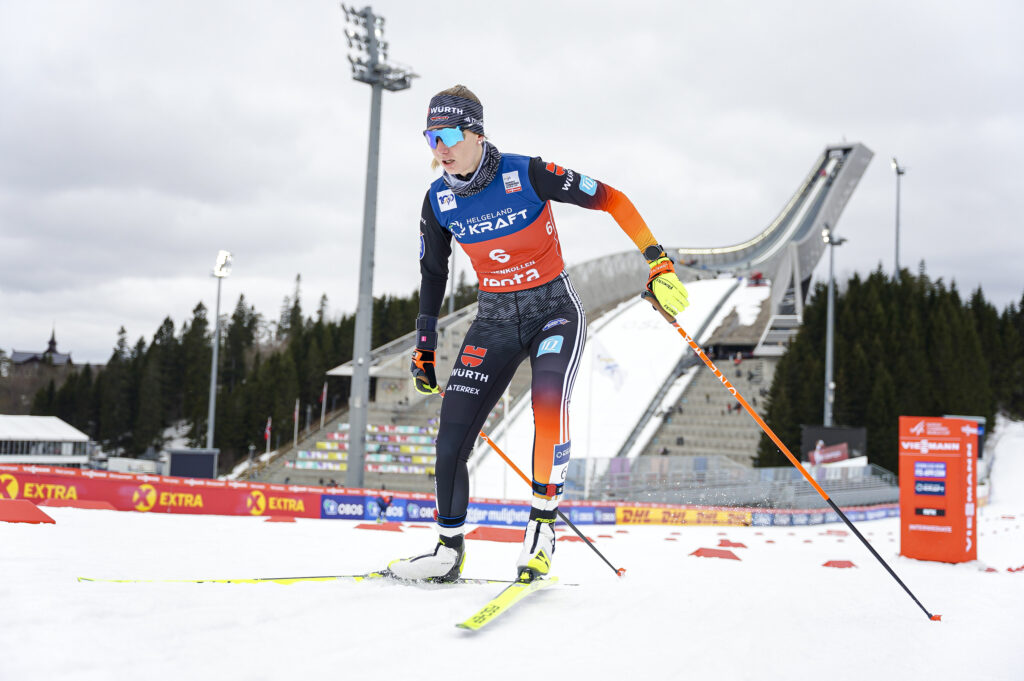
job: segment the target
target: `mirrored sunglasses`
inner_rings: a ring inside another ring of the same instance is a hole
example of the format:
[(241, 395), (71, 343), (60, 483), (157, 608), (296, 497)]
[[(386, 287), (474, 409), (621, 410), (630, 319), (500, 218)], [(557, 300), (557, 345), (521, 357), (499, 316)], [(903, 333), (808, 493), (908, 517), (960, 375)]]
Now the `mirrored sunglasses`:
[(451, 147), (465, 139), (463, 133), (459, 127), (453, 128), (444, 128), (433, 130), (425, 130), (423, 134), (426, 138), (431, 149), (436, 148), (438, 138), (447, 146)]

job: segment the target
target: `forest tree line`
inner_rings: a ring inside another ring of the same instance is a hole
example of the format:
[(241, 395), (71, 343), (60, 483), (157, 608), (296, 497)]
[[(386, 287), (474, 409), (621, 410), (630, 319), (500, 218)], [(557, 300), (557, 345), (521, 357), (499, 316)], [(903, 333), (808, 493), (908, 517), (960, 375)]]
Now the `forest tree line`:
[[(868, 461), (894, 472), (898, 471), (898, 417), (955, 414), (985, 417), (991, 433), (996, 412), (1002, 411), (1014, 418), (1024, 418), (1024, 299), (999, 311), (985, 299), (980, 287), (964, 301), (955, 285), (929, 279), (923, 270), (917, 276), (904, 269), (896, 279), (877, 270), (864, 279), (855, 274), (835, 295), (834, 363), (835, 399), (832, 418), (836, 425), (866, 427)], [(800, 451), (801, 425), (823, 423), (827, 287), (818, 284), (804, 310), (803, 325), (777, 366), (769, 396), (766, 421), (794, 455)], [(788, 466), (785, 456), (765, 435), (761, 438), (757, 462), (759, 466)]]
[[(101, 371), (87, 364), (69, 376), (59, 387), (52, 381), (34, 395), (31, 414), (57, 416), (87, 434), (108, 453), (135, 457), (152, 447), (158, 451), (165, 443), (165, 433), (171, 425), (184, 425), (190, 446), (203, 447), (206, 443), (214, 327), (208, 309), (200, 302), (180, 328), (167, 316), (148, 342), (143, 336), (131, 344), (123, 326), (119, 331), (111, 356)], [(262, 451), (267, 418), (272, 418), (272, 447), (292, 440), (295, 398), (303, 405), (299, 418), (301, 428), (304, 424), (305, 405), (315, 404), (317, 420), (326, 371), (351, 360), (355, 327), (355, 314), (328, 319), (326, 295), (322, 296), (315, 315), (305, 317), (301, 303), (301, 278), (297, 276), (294, 294), (285, 297), (277, 321), (267, 321), (241, 294), (231, 315), (222, 315), (218, 362), (214, 446), (220, 449), (220, 469), (228, 471), (253, 443)], [(372, 348), (413, 331), (420, 297), (417, 290), (407, 297), (387, 296), (373, 298)], [(328, 409), (348, 405), (350, 378), (332, 376), (328, 382)], [(458, 308), (476, 300), (476, 287), (467, 285), (462, 276), (454, 299)]]

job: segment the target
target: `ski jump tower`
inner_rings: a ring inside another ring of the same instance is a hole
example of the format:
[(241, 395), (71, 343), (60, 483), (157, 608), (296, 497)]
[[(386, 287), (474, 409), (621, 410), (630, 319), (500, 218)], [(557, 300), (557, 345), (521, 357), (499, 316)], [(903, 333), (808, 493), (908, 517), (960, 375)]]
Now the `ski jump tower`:
[(841, 214), (873, 156), (873, 152), (860, 143), (826, 146), (804, 180), (776, 218), (761, 232), (743, 243), (717, 248), (676, 248), (676, 260), (698, 267), (744, 275), (761, 272), (771, 279), (771, 317), (755, 350), (755, 355), (781, 355), (802, 322), (803, 308), (812, 273), (826, 246), (821, 233), (826, 228), (835, 229)]

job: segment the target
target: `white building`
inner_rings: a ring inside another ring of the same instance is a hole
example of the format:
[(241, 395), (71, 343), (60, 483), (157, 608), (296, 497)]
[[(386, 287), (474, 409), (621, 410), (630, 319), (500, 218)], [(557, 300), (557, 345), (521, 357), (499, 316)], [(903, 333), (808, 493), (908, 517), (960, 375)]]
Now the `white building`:
[(29, 464), (80, 467), (88, 464), (89, 440), (88, 436), (57, 417), (48, 416), (0, 415), (0, 463), (13, 464)]

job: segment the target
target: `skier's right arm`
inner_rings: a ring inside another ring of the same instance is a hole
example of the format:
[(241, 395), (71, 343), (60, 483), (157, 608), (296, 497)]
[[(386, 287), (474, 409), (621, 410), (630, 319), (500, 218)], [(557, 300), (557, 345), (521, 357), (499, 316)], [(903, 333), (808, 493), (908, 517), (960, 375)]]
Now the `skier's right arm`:
[(421, 276), (419, 313), (416, 323), (416, 345), (413, 353), (411, 369), (417, 391), (426, 395), (439, 393), (435, 369), (435, 352), (437, 340), (436, 324), (443, 299), (448, 277), (448, 263), (451, 252), (451, 233), (439, 225), (433, 211), (428, 194), (424, 198), (420, 221), (420, 264)]

